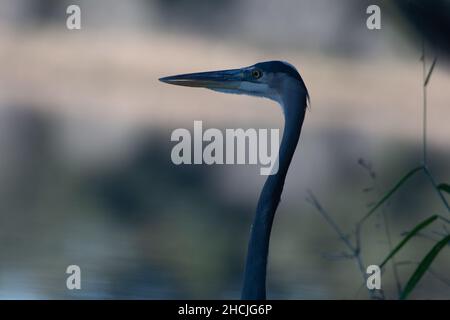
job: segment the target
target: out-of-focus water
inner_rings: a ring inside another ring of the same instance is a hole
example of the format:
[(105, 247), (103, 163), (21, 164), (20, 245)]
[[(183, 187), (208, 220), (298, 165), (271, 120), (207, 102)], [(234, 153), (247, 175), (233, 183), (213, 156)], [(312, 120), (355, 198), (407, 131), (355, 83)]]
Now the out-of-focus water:
[[(219, 10), (207, 1), (199, 12), (188, 11), (190, 1), (136, 1), (81, 2), (86, 13), (83, 30), (72, 33), (64, 28), (64, 2), (40, 1), (35, 6), (23, 1), (4, 1), (0, 17), (7, 11), (12, 18), (0, 19), (0, 264), (0, 299), (104, 298), (190, 299), (238, 298), (249, 230), (259, 193), (264, 181), (257, 166), (175, 166), (170, 160), (172, 130), (182, 127), (192, 130), (193, 120), (203, 120), (206, 128), (282, 128), (282, 112), (272, 101), (162, 85), (157, 79), (172, 74), (246, 66), (262, 60), (281, 59), (293, 63), (305, 79), (313, 103), (307, 114), (300, 143), (293, 160), (272, 233), (268, 274), (269, 298), (368, 298), (366, 290), (358, 290), (364, 281), (354, 261), (345, 258), (345, 247), (317, 211), (305, 200), (311, 190), (344, 231), (351, 234), (356, 222), (382, 193), (422, 160), (422, 102), (420, 48), (413, 38), (402, 35), (387, 19), (383, 33), (370, 33), (365, 27), (363, 14), (348, 1), (332, 5), (330, 1), (284, 1), (277, 7), (267, 1), (221, 2)], [(438, 62), (428, 87), (428, 162), (439, 182), (450, 181), (448, 108), (450, 75), (445, 64)], [(409, 181), (384, 208), (395, 244), (406, 232), (430, 214), (446, 214), (441, 202), (425, 177), (420, 174)], [(381, 210), (367, 222), (361, 235), (364, 264), (379, 264), (389, 251)], [(413, 293), (415, 298), (447, 298), (448, 294), (449, 251), (444, 249)], [(440, 235), (446, 232), (438, 222), (422, 237), (418, 237), (398, 255), (400, 280), (404, 285), (416, 266)], [(69, 291), (66, 287), (66, 267), (73, 264), (81, 266), (82, 290)], [(382, 283), (388, 298), (397, 298), (392, 270), (387, 267)], [(373, 168), (375, 182), (358, 162), (361, 158)], [(114, 8), (105, 16), (102, 5)], [(207, 10), (209, 19), (197, 21)], [(229, 16), (237, 22), (231, 26)]]

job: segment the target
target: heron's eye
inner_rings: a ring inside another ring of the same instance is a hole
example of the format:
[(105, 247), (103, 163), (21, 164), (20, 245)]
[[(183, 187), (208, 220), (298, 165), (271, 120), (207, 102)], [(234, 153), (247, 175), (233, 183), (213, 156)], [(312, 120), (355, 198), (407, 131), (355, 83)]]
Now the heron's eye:
[(254, 79), (258, 79), (262, 76), (262, 72), (260, 70), (256, 69), (252, 71), (252, 76)]

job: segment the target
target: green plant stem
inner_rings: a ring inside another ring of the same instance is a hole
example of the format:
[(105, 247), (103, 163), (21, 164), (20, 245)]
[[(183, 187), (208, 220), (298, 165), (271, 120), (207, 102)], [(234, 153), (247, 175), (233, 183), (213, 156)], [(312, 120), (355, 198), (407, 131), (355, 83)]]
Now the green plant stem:
[(371, 208), (367, 214), (363, 216), (357, 224), (359, 226), (363, 224), (377, 209), (395, 193), (398, 189), (416, 173), (424, 169), (422, 165), (411, 170), (397, 182), (395, 186), (388, 191), (376, 204), (376, 205)]
[(425, 167), (427, 164), (427, 85), (426, 62), (425, 41), (426, 40), (423, 40), (422, 45), (422, 50), (423, 82), (423, 163)]
[(426, 66), (426, 61), (425, 40), (423, 40), (422, 45), (422, 58), (423, 80), (423, 168), (425, 173), (444, 204), (448, 212), (450, 212), (450, 206), (438, 186), (433, 176), (428, 168), (427, 161), (427, 99), (427, 86), (428, 84), (437, 61), (436, 56), (434, 59), (431, 68), (427, 73)]

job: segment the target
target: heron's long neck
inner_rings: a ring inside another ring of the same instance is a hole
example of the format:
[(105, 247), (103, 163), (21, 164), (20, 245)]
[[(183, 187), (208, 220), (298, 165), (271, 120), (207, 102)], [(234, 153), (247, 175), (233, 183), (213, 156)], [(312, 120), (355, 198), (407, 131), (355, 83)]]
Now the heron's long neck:
[(285, 102), (285, 125), (278, 158), (279, 165), (279, 169), (277, 173), (268, 177), (261, 192), (257, 207), (256, 213), (252, 227), (248, 248), (247, 258), (244, 275), (244, 282), (242, 292), (242, 299), (256, 299), (261, 300), (266, 298), (266, 272), (270, 235), (274, 217), (276, 211), (279, 203), (288, 169), (297, 145), (300, 135), (305, 113), (306, 99), (306, 95), (295, 95)]

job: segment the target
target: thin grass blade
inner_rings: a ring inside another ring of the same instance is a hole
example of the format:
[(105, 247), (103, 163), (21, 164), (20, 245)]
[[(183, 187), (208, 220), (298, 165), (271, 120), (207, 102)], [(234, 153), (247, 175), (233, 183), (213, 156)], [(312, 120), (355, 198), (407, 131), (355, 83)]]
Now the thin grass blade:
[(445, 183), (442, 183), (438, 185), (438, 189), (445, 192), (450, 194), (450, 185)]
[(405, 238), (401, 240), (399, 244), (393, 249), (383, 261), (380, 265), (380, 268), (383, 268), (390, 259), (416, 234), (434, 221), (438, 218), (438, 215), (434, 215), (424, 220), (413, 228), (406, 236)]
[(413, 290), (424, 274), (429, 268), (432, 263), (441, 250), (450, 242), (450, 234), (438, 242), (434, 246), (424, 258), (420, 263), (408, 281), (403, 291), (400, 296), (400, 300), (406, 299)]
[(415, 168), (410, 171), (398, 181), (396, 185), (391, 189), (376, 203), (372, 209), (370, 209), (368, 213), (362, 218), (361, 222), (365, 220), (370, 216), (383, 204), (401, 187), (404, 183), (416, 173), (422, 170), (423, 170), (423, 166), (420, 166)]

